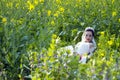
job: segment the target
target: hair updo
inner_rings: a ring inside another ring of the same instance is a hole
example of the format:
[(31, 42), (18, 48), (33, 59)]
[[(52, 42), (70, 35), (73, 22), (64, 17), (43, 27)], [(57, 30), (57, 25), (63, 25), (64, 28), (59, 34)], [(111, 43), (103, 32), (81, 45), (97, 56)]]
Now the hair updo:
[(87, 31), (91, 31), (93, 36), (94, 36), (94, 29), (90, 27), (88, 27), (85, 29), (85, 33)]

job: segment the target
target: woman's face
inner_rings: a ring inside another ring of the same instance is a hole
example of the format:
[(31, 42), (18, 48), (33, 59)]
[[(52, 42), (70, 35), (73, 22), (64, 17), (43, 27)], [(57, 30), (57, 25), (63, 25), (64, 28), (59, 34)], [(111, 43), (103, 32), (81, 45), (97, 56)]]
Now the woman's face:
[(92, 32), (90, 31), (86, 31), (85, 34), (85, 42), (91, 42), (93, 38)]

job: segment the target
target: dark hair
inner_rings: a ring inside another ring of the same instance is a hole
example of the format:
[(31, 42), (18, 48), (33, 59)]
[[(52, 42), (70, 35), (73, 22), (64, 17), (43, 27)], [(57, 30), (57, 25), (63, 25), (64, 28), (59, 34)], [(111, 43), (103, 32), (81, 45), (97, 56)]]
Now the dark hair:
[(91, 31), (93, 36), (94, 36), (94, 31), (91, 29), (86, 29), (86, 31)]

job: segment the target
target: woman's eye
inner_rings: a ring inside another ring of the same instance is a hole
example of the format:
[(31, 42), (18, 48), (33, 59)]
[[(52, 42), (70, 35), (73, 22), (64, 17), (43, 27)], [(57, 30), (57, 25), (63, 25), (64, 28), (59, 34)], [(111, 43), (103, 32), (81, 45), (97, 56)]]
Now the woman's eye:
[(92, 35), (89, 35), (90, 38)]
[(91, 37), (93, 36), (91, 35), (85, 35)]

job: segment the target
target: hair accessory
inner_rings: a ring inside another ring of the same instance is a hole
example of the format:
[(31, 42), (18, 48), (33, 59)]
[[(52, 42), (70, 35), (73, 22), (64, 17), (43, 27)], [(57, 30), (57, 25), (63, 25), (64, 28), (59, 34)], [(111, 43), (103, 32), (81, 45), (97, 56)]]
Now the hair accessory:
[(86, 30), (84, 31), (91, 30), (94, 32), (94, 29), (92, 27), (88, 27), (84, 29)]

